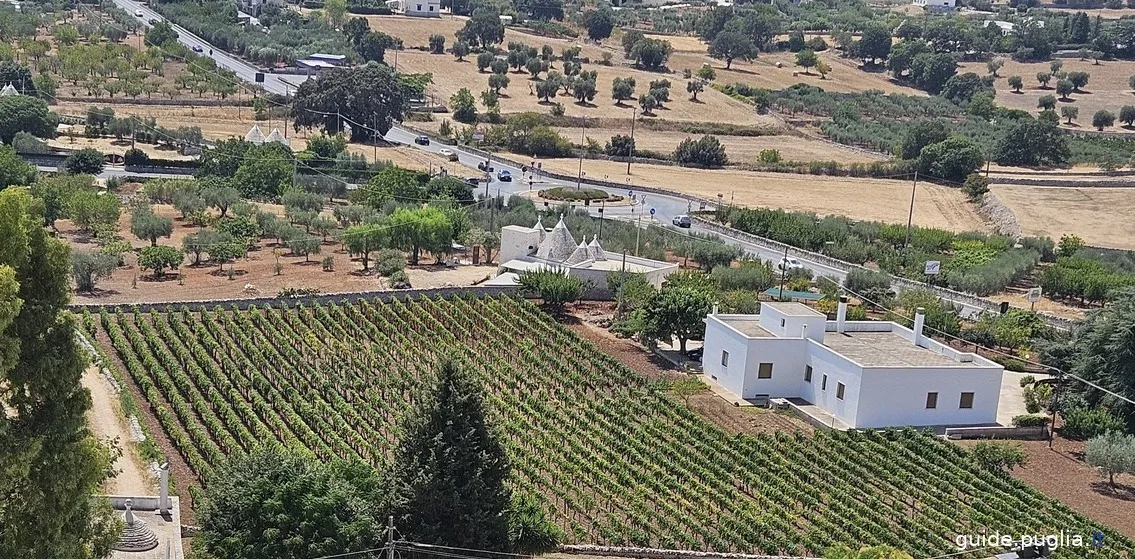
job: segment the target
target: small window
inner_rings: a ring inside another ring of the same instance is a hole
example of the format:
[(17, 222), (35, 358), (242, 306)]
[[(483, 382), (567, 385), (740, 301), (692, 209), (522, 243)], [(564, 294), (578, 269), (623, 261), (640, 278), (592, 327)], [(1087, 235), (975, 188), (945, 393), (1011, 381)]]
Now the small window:
[(758, 379), (770, 379), (772, 376), (773, 363), (760, 363), (758, 370)]
[(938, 393), (936, 392), (928, 392), (926, 400), (926, 409), (936, 409), (937, 405)]
[(825, 374), (822, 377), (821, 390), (826, 390), (828, 376), (829, 375)]
[(842, 400), (844, 399), (845, 389), (845, 385), (842, 383), (837, 383), (837, 393), (836, 395), (837, 399)]
[(809, 365), (805, 366), (804, 378), (805, 382), (810, 383), (812, 380), (813, 368)]
[(721, 366), (726, 367), (728, 367), (729, 358), (729, 354), (728, 351), (722, 351), (721, 362)]
[(780, 325), (782, 328), (786, 326), (786, 320), (783, 318), (781, 318), (780, 323)]
[(974, 392), (961, 392), (960, 402), (959, 409), (972, 409), (974, 400)]

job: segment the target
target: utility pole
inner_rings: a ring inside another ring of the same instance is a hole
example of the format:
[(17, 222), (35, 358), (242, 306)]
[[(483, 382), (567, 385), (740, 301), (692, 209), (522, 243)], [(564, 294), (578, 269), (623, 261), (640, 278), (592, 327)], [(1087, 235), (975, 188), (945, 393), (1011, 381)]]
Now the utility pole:
[[(490, 201), (490, 228), (489, 232), (492, 233), (495, 229), (495, 219), (496, 203), (496, 199)], [(498, 199), (500, 195), (500, 190), (498, 187), (497, 195)]]
[(600, 239), (602, 239), (602, 235), (604, 222), (605, 199), (601, 201), (601, 208), (599, 209), (600, 217), (600, 225), (598, 237)]
[(910, 241), (914, 206), (916, 189), (917, 189), (918, 171), (914, 170), (911, 200), (908, 218), (908, 222), (906, 231), (906, 235), (903, 248), (905, 253), (909, 245)]
[(373, 123), (372, 134), (374, 146), (374, 160), (377, 164), (378, 157), (377, 146), (378, 137), (377, 120), (377, 113), (373, 113), (373, 118), (372, 125)]
[(394, 559), (394, 528), (393, 515), (388, 516), (387, 539), (386, 546), (386, 551), (387, 559)]
[(1048, 428), (1048, 448), (1051, 449), (1053, 445), (1054, 431), (1056, 416), (1059, 406), (1059, 398), (1061, 386), (1063, 385), (1063, 371), (1057, 370), (1057, 384), (1052, 395), (1051, 406), (1051, 419)]
[(298, 174), (298, 159), (293, 156), (293, 177), (292, 186), (294, 190), (297, 186)]
[(642, 215), (640, 211), (637, 219), (636, 232), (636, 245), (635, 254), (637, 258), (639, 255), (639, 243), (641, 228), (641, 221)]
[(634, 150), (634, 133), (637, 110), (637, 107), (632, 107), (632, 113), (631, 132), (630, 136), (631, 140), (631, 145), (630, 150), (628, 154), (627, 165), (627, 175), (631, 175), (631, 163), (633, 158)]
[(342, 128), (342, 120), (341, 113), (338, 109), (337, 112), (337, 130), (336, 128), (337, 133), (342, 133), (343, 129)]
[(579, 161), (579, 168), (577, 178), (577, 190), (580, 190), (581, 186), (582, 170), (583, 152), (584, 148), (586, 125), (586, 120), (584, 120), (582, 129), (581, 130), (581, 139)]
[(778, 297), (779, 299), (783, 300), (783, 293), (786, 281), (787, 267), (788, 249), (788, 245), (785, 246), (784, 256), (782, 260), (779, 264), (782, 270), (782, 276), (780, 285), (780, 289)]

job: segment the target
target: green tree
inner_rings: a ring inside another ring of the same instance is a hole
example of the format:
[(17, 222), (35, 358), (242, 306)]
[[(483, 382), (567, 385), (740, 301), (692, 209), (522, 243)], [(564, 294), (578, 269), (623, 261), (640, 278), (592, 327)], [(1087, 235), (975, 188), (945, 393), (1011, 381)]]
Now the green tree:
[(1082, 88), (1086, 86), (1090, 77), (1090, 73), (1079, 71), (1068, 73), (1067, 79), (1072, 83), (1075, 92), (1081, 92)]
[(184, 257), (183, 252), (171, 246), (158, 245), (143, 248), (140, 252), (138, 262), (139, 266), (143, 269), (153, 270), (155, 279), (161, 279), (164, 275), (166, 269), (170, 268), (174, 268), (180, 265)]
[(489, 68), (492, 63), (495, 59), (495, 55), (489, 51), (483, 51), (477, 55), (476, 61), (478, 72), (484, 72), (485, 69)]
[(983, 441), (976, 444), (969, 452), (970, 456), (979, 467), (1001, 475), (1006, 475), (1006, 470), (1011, 470), (1026, 463), (1028, 457), (1020, 443), (1013, 444)]
[(437, 255), (443, 254), (451, 248), (453, 237), (453, 225), (448, 216), (438, 208), (426, 206), (421, 208), (413, 209), (398, 208), (390, 217), (388, 222), (392, 246), (410, 253), (410, 265), (418, 265), (421, 250)]
[(1078, 109), (1077, 107), (1065, 105), (1061, 107), (1061, 115), (1066, 118), (1066, 122), (1069, 126), (1078, 116)]
[[(293, 102), (294, 123), (297, 128), (320, 126), (327, 134), (335, 134), (342, 131), (341, 121), (364, 122), (371, 126), (350, 127), (351, 140), (355, 142), (372, 141), (376, 133), (381, 137), (387, 133), (395, 120), (402, 120), (406, 99), (414, 95), (415, 85), (399, 79), (391, 67), (373, 62), (361, 66), (331, 69), (321, 74), (318, 78), (305, 81), (297, 88)], [(357, 95), (364, 90), (367, 95)]]
[(35, 167), (25, 162), (16, 152), (11, 146), (0, 146), (0, 191), (10, 186), (25, 185), (31, 184), (35, 179), (38, 173)]
[(494, 73), (488, 77), (488, 85), (490, 89), (499, 95), (502, 89), (507, 89), (510, 79), (506, 74), (500, 73)]
[(348, 10), (347, 0), (324, 0), (322, 9), (327, 21), (332, 27), (339, 28), (344, 24)]
[(818, 58), (815, 52), (809, 49), (805, 49), (797, 53), (795, 59), (795, 64), (804, 68), (806, 74), (811, 67), (816, 65)]
[(116, 225), (120, 216), (121, 208), (118, 198), (112, 195), (101, 195), (93, 189), (86, 188), (73, 191), (64, 201), (63, 210), (64, 215), (69, 218), (84, 231), (89, 232), (95, 231), (105, 226)]
[(680, 165), (712, 168), (723, 167), (728, 161), (725, 148), (716, 137), (707, 135), (697, 140), (687, 138), (680, 142), (674, 153), (674, 158)]
[(985, 159), (981, 149), (975, 142), (967, 138), (955, 136), (944, 141), (924, 147), (921, 151), (918, 159), (920, 171), (930, 178), (944, 179), (949, 181), (960, 182), (967, 176), (984, 164)]
[(634, 96), (635, 83), (634, 78), (623, 78), (615, 77), (612, 83), (612, 98), (616, 100), (616, 105), (621, 105), (623, 101), (630, 99)]
[(733, 31), (723, 31), (717, 35), (708, 48), (709, 55), (716, 59), (722, 59), (726, 61), (726, 70), (730, 69), (732, 61), (739, 58), (747, 61), (752, 59), (757, 53), (757, 49), (750, 38), (741, 33)]
[(1058, 81), (1056, 87), (1056, 91), (1062, 101), (1068, 101), (1069, 97), (1068, 96), (1076, 89), (1070, 80), (1063, 79)]
[(370, 253), (383, 248), (389, 244), (389, 233), (385, 227), (377, 224), (351, 226), (341, 235), (345, 246), (350, 254), (359, 256), (365, 273), (369, 269)]
[(458, 41), (451, 47), (451, 51), (457, 61), (460, 62), (464, 60), (464, 57), (468, 55), (470, 50), (469, 46), (466, 42), (462, 41)]
[(644, 38), (637, 41), (632, 47), (630, 54), (630, 58), (634, 60), (637, 66), (650, 70), (657, 70), (665, 65), (672, 51), (672, 45), (667, 41), (659, 39)]
[(873, 65), (876, 60), (881, 61), (885, 60), (889, 57), (892, 46), (892, 31), (884, 25), (872, 24), (866, 27), (863, 31), (860, 39), (855, 45), (855, 52), (857, 56), (863, 59), (870, 59)]
[(445, 37), (439, 34), (434, 34), (429, 36), (428, 40), (430, 52), (433, 54), (443, 54), (445, 49)]
[(233, 176), (233, 182), (242, 198), (274, 198), (294, 184), (295, 178), (295, 167), (292, 161), (294, 157), (289, 147), (273, 142), (250, 149)]
[(953, 55), (946, 53), (935, 54), (925, 53), (914, 57), (910, 66), (910, 76), (916, 86), (934, 95), (941, 92), (947, 81), (957, 73), (957, 62)]
[(552, 552), (557, 549), (564, 538), (564, 533), (555, 522), (550, 518), (539, 500), (527, 493), (515, 493), (509, 512), (509, 537), (511, 549), (517, 553), (534, 556)]
[(395, 524), (406, 539), (417, 542), (491, 551), (509, 550), (509, 507), (513, 498), (506, 484), (510, 468), (501, 437), (489, 421), (485, 397), (479, 380), (450, 361), (444, 361), (439, 368), (436, 387), (426, 400), (409, 413), (403, 431), (404, 435), (394, 461), (391, 495)]
[(1042, 95), (1038, 100), (1038, 108), (1044, 111), (1050, 111), (1054, 110), (1057, 103), (1057, 99), (1052, 95)]
[(1100, 109), (1093, 116), (1092, 125), (1102, 132), (1103, 128), (1113, 126), (1115, 122), (1115, 115), (1109, 111)]
[(686, 342), (691, 339), (702, 339), (705, 331), (705, 318), (711, 309), (713, 302), (707, 291), (686, 287), (664, 287), (645, 309), (646, 323), (645, 335), (650, 339), (668, 342), (674, 338), (678, 338), (680, 351), (684, 354), (686, 350)]
[(912, 122), (897, 149), (897, 154), (900, 158), (909, 160), (918, 158), (923, 148), (929, 145), (945, 141), (948, 137), (950, 128), (946, 121), (939, 119), (920, 119)]
[(199, 265), (201, 253), (209, 253), (211, 248), (219, 245), (232, 242), (233, 240), (232, 236), (228, 234), (206, 229), (185, 236), (182, 241), (182, 247), (184, 252), (193, 254), (194, 258), (193, 265)]
[(1073, 256), (1079, 251), (1085, 248), (1086, 244), (1084, 240), (1077, 235), (1061, 235), (1060, 241), (1057, 246), (1056, 253), (1057, 257), (1064, 258), (1069, 258)]
[(131, 231), (137, 238), (150, 241), (152, 246), (157, 246), (157, 239), (160, 237), (170, 238), (173, 230), (173, 222), (171, 218), (156, 215), (150, 207), (137, 208), (132, 214), (131, 219)]
[(652, 94), (647, 93), (639, 96), (639, 102), (643, 115), (653, 115), (653, 110), (659, 106), (658, 102)]
[(584, 104), (593, 101), (597, 93), (597, 89), (595, 81), (590, 79), (575, 79), (572, 83), (572, 93), (578, 104)]
[(704, 90), (704, 86), (702, 81), (698, 80), (691, 80), (687, 82), (687, 92), (691, 93), (692, 97), (691, 99), (696, 102), (698, 93), (700, 93)]
[(75, 282), (76, 290), (82, 292), (92, 292), (98, 279), (109, 277), (116, 268), (119, 260), (115, 255), (93, 252), (76, 252), (71, 255), (72, 276)]
[(1129, 105), (1124, 105), (1119, 112), (1119, 120), (1124, 123), (1127, 127), (1131, 127), (1135, 122), (1135, 106)]
[(163, 20), (156, 23), (149, 28), (145, 34), (145, 40), (146, 44), (158, 47), (164, 47), (170, 44), (174, 44), (178, 38), (178, 34), (169, 23)]
[(1135, 436), (1116, 432), (1111, 432), (1092, 438), (1086, 443), (1085, 460), (1087, 464), (1097, 469), (1108, 478), (1109, 485), (1115, 487), (1114, 475), (1121, 473), (1135, 474)]
[(479, 7), (456, 34), (457, 39), (472, 45), (480, 45), (483, 49), (500, 43), (504, 40), (505, 28), (500, 19), (500, 13), (494, 9), (486, 7)]
[(713, 81), (716, 77), (716, 73), (714, 69), (708, 64), (703, 64), (696, 74), (698, 78), (706, 82)]
[[(381, 516), (385, 506), (376, 490), (383, 484), (371, 466), (358, 462), (334, 461), (325, 465), (309, 457), (270, 447), (263, 447), (233, 458), (228, 463), (221, 465), (209, 484), (199, 511), (200, 530), (199, 541), (206, 552), (217, 559), (274, 559), (282, 557), (307, 558), (361, 551), (378, 547), (382, 532)], [(271, 514), (266, 514), (265, 506), (271, 507)]]
[(1065, 135), (1053, 124), (1029, 119), (1021, 121), (1009, 129), (998, 142), (994, 150), (993, 160), (1002, 165), (1023, 166), (1058, 165), (1065, 164), (1071, 155)]
[(1043, 89), (1047, 89), (1048, 85), (1052, 78), (1052, 74), (1049, 72), (1039, 72), (1036, 74), (1036, 78), (1042, 90)]
[(85, 174), (96, 175), (102, 172), (105, 166), (105, 160), (103, 154), (94, 148), (85, 148), (73, 152), (65, 158), (60, 168), (70, 174)]
[(989, 192), (989, 182), (987, 178), (977, 173), (971, 173), (966, 178), (962, 186), (963, 191), (971, 201), (978, 201), (982, 199), (985, 194)]
[(200, 195), (203, 202), (206, 206), (214, 208), (218, 210), (222, 218), (226, 216), (229, 207), (238, 202), (241, 198), (240, 191), (234, 187), (225, 185), (224, 183), (217, 183), (215, 184), (207, 184), (200, 189)]
[(584, 17), (584, 24), (587, 29), (588, 37), (593, 40), (599, 41), (610, 37), (615, 25), (615, 15), (613, 10), (607, 4), (602, 4), (599, 8), (586, 13)]
[(520, 276), (519, 281), (521, 288), (527, 295), (539, 297), (545, 307), (555, 314), (562, 314), (565, 305), (577, 301), (583, 294), (586, 287), (580, 279), (555, 270), (543, 269), (542, 270), (525, 272)]
[(1014, 92), (1019, 93), (1023, 86), (1023, 79), (1018, 75), (1013, 75), (1008, 78), (1007, 82), (1010, 87), (1013, 88)]
[(477, 112), (475, 99), (467, 88), (462, 88), (452, 96), (451, 100), (453, 119), (459, 122), (468, 124), (475, 123)]
[(100, 492), (100, 487), (111, 473), (112, 454), (89, 432), (86, 414), (91, 405), (90, 393), (79, 382), (88, 362), (77, 343), (75, 317), (63, 308), (69, 301), (69, 282), (72, 269), (68, 246), (43, 228), (42, 208), (24, 188), (0, 191), (0, 289), (0, 377), (5, 388), (0, 394), (0, 444), (3, 473), (0, 477), (0, 495), (6, 496), (0, 510), (0, 556), (10, 558), (65, 557), (83, 559), (99, 559), (109, 556), (122, 528), (110, 506), (88, 496)]

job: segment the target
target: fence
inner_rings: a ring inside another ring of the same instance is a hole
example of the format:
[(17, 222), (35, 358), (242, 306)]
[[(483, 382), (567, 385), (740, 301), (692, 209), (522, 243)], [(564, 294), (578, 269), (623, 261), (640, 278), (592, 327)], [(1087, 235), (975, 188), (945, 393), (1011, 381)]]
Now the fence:
[[(856, 268), (867, 269), (862, 266), (833, 258), (725, 226), (695, 216), (691, 217), (700, 226), (723, 235), (741, 239), (751, 243), (782, 252), (786, 250), (788, 254), (835, 269), (846, 272)], [(999, 312), (1000, 304), (973, 295), (946, 288), (927, 285), (923, 283), (891, 275), (892, 286), (898, 289), (928, 289), (934, 292), (941, 298), (955, 303), (959, 303), (985, 311)], [(1070, 330), (1080, 322), (1042, 314), (1040, 316), (1048, 326), (1063, 330)]]
[(1135, 187), (1135, 179), (1118, 180), (1114, 179), (1102, 180), (1088, 180), (1014, 177), (991, 177), (989, 182), (993, 184), (1035, 186), (1058, 187), (1118, 188), (1126, 188)]
[(266, 305), (276, 308), (286, 308), (310, 304), (353, 303), (361, 300), (387, 302), (394, 300), (408, 301), (429, 297), (444, 297), (456, 295), (469, 295), (480, 298), (514, 294), (519, 290), (514, 286), (474, 286), (470, 287), (452, 287), (430, 288), (390, 291), (374, 291), (347, 293), (325, 294), (288, 298), (269, 296), (250, 298), (244, 298), (138, 303), (80, 304), (68, 305), (68, 311), (81, 312), (85, 309), (93, 313), (105, 310), (112, 313), (117, 311), (130, 312), (136, 310), (140, 312), (158, 311), (165, 312), (186, 307), (193, 311), (207, 310), (219, 306), (227, 309), (235, 307), (240, 310)]

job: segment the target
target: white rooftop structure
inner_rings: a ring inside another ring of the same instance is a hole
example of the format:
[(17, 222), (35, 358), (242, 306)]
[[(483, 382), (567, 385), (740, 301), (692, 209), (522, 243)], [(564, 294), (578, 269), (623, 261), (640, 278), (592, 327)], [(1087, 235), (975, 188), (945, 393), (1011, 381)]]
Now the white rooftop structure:
[(9, 83), (0, 90), (0, 96), (4, 96), (19, 95), (19, 91), (15, 89), (11, 83)]
[(280, 132), (277, 128), (273, 128), (272, 132), (265, 138), (264, 142), (266, 143), (275, 142), (283, 144), (287, 144), (287, 140)]
[(245, 141), (250, 142), (257, 145), (264, 144), (265, 138), (258, 125), (254, 124), (244, 138)]
[(606, 289), (606, 277), (609, 272), (624, 271), (642, 274), (655, 286), (661, 286), (663, 279), (679, 267), (675, 264), (623, 254), (613, 255), (606, 253), (596, 238), (576, 242), (561, 216), (551, 231), (547, 231), (539, 218), (533, 227), (509, 226), (502, 228), (500, 251), (501, 271), (495, 284), (503, 284), (513, 274), (543, 269), (555, 269), (591, 282), (595, 288)]
[(911, 330), (893, 322), (846, 320), (847, 302), (840, 302), (836, 321), (827, 320), (826, 316), (800, 303), (762, 302), (760, 314), (753, 315), (713, 313), (707, 316), (702, 369), (708, 378), (741, 399), (784, 398), (795, 404), (816, 406), (849, 428), (877, 428), (907, 426), (971, 426), (996, 424), (1003, 367), (976, 354), (959, 351), (922, 335), (925, 316), (920, 308)]
[(955, 9), (956, 5), (955, 0), (913, 0), (913, 5), (923, 7), (931, 11), (939, 12), (942, 11), (951, 11)]

